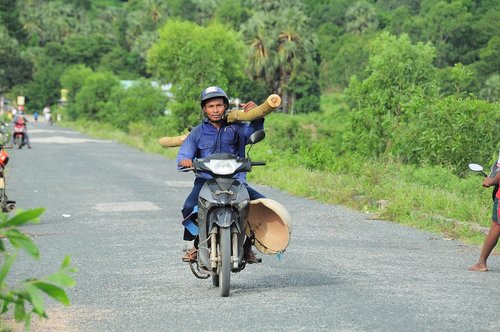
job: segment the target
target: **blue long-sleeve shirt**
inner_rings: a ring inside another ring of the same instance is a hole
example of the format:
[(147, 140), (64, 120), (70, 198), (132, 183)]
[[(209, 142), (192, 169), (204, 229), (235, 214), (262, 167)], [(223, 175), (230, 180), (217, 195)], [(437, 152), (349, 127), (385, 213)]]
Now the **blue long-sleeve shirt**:
[[(249, 136), (256, 131), (264, 128), (264, 118), (245, 123), (223, 123), (219, 130), (206, 119), (199, 125), (193, 128), (183, 143), (177, 155), (177, 163), (184, 159), (204, 158), (213, 153), (229, 153), (237, 155), (241, 157), (245, 157), (245, 146), (248, 142)], [(246, 183), (246, 173), (237, 173), (234, 178)], [(204, 173), (196, 175), (204, 178), (212, 178), (209, 174)]]

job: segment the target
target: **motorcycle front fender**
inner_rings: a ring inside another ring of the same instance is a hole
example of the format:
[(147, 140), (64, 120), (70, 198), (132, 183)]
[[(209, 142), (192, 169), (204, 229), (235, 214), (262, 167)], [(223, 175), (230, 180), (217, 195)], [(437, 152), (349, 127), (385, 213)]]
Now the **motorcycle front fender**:
[(239, 218), (235, 210), (224, 208), (220, 208), (213, 210), (209, 217), (210, 223), (210, 229), (212, 229), (214, 224), (218, 225), (221, 228), (225, 228), (230, 227), (234, 224), (239, 233), (241, 231), (240, 226), (238, 222)]

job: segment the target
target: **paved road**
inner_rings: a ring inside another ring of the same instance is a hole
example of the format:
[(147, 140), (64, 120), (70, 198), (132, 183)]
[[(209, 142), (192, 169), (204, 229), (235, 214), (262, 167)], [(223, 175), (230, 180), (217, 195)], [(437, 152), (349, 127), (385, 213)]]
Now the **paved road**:
[(287, 206), (294, 220), (294, 232), (289, 248), (282, 259), (264, 255), (262, 264), (250, 266), (239, 274), (233, 274), (231, 297), (221, 299), (209, 280), (197, 280), (180, 258), (185, 244), (181, 241), (180, 207), (189, 190), (193, 175), (174, 171), (174, 162), (161, 156), (144, 153), (115, 142), (96, 140), (70, 130), (34, 123), (30, 129), (33, 149), (12, 150), (8, 183), (9, 197), (17, 201), (19, 208), (47, 207), (40, 224), (25, 227), (42, 251), (42, 258), (38, 263), (24, 258), (16, 266), (15, 274), (26, 276), (44, 275), (54, 271), (67, 253), (78, 267), (77, 286), (69, 291), (72, 306), (68, 308), (49, 302), (49, 321), (35, 323), (34, 331), (380, 331), (500, 331), (498, 304), (500, 297), (500, 258), (492, 256), (490, 273), (470, 273), (465, 268), (477, 258), (479, 248), (466, 246), (458, 242), (384, 221), (369, 220), (365, 214), (292, 196), (269, 187), (255, 186), (258, 190)]

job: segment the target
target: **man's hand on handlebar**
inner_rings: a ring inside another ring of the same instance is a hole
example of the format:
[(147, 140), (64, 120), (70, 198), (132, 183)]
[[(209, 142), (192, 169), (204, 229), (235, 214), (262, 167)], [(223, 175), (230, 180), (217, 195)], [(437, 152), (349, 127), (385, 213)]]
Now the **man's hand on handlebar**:
[(492, 178), (486, 177), (483, 182), (483, 187), (488, 187), (493, 186), (499, 184), (500, 180), (500, 172), (499, 172), (494, 176), (496, 177)]
[(193, 168), (193, 161), (190, 159), (183, 159), (185, 160), (181, 160), (178, 164), (179, 167), (182, 168)]

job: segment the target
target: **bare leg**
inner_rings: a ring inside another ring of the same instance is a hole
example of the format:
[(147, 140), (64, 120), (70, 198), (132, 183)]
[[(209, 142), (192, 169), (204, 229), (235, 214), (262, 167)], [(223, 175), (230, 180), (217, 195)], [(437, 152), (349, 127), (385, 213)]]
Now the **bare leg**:
[(498, 241), (500, 234), (500, 224), (496, 223), (497, 222), (492, 222), (488, 233), (485, 239), (481, 252), (478, 262), (474, 265), (468, 268), (471, 271), (483, 272), (488, 271), (486, 262), (491, 252), (496, 245)]

